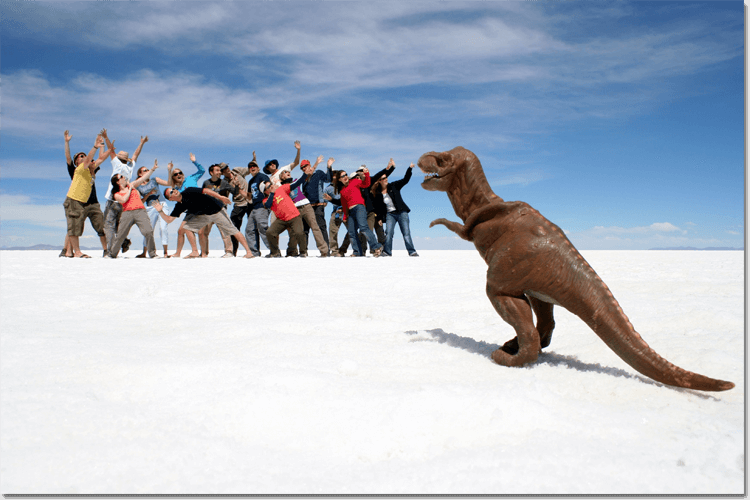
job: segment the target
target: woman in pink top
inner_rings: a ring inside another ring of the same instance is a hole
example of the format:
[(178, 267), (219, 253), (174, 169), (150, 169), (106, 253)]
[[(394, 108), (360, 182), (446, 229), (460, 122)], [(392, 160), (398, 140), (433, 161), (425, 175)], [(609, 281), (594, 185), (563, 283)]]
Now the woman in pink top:
[(158, 167), (157, 160), (148, 172), (131, 183), (128, 178), (117, 173), (111, 178), (112, 188), (111, 193), (116, 201), (122, 204), (123, 209), (117, 233), (114, 241), (116, 245), (110, 253), (110, 258), (116, 258), (119, 250), (133, 225), (137, 225), (145, 239), (148, 253), (151, 258), (157, 258), (152, 226), (139, 192), (136, 188), (149, 180), (150, 176)]
[(334, 174), (333, 183), (335, 192), (340, 193), (341, 201), (353, 251), (353, 256), (363, 256), (357, 236), (357, 230), (366, 236), (373, 256), (378, 257), (382, 251), (382, 247), (367, 223), (367, 211), (360, 189), (370, 187), (369, 169), (363, 168), (364, 180), (357, 178), (351, 178), (344, 172), (339, 170), (338, 175)]

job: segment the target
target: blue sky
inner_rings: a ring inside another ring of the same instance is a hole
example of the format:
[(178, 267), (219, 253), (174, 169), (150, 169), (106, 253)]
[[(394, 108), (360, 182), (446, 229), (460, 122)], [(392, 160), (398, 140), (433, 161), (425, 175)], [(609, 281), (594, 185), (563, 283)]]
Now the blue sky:
[[(526, 201), (563, 229), (579, 249), (642, 249), (678, 246), (744, 246), (744, 22), (741, 2), (231, 2), (5, 2), (0, 3), (2, 103), (0, 194), (0, 247), (62, 243), (66, 226), (62, 206), (69, 184), (64, 158), (63, 130), (71, 130), (73, 152), (90, 148), (98, 131), (105, 126), (118, 149), (134, 150), (141, 135), (149, 135), (138, 165), (170, 162), (191, 173), (190, 152), (205, 166), (224, 161), (233, 166), (246, 165), (255, 149), (261, 162), (276, 157), (283, 165), (294, 159), (294, 139), (302, 142), (302, 158), (335, 157), (337, 167), (351, 170), (363, 163), (378, 171), (393, 157), (397, 168), (391, 179), (401, 179), (407, 166), (425, 152), (463, 146), (478, 154), (494, 191), (504, 199)], [(417, 248), (473, 248), (441, 226), (429, 229), (429, 221), (441, 217), (457, 220), (445, 195), (421, 190), (419, 171), (402, 193), (411, 210), (411, 228)], [(98, 196), (103, 200), (111, 167), (105, 162), (97, 180)], [(88, 225), (81, 245), (99, 247), (95, 235)]]

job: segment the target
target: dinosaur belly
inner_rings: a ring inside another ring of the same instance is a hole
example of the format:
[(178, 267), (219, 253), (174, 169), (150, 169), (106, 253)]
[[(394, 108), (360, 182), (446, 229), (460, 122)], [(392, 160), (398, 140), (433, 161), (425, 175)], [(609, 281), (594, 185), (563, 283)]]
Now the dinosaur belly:
[(531, 290), (525, 290), (524, 293), (525, 295), (533, 297), (544, 302), (560, 306), (561, 304), (557, 301), (551, 297), (542, 293)]

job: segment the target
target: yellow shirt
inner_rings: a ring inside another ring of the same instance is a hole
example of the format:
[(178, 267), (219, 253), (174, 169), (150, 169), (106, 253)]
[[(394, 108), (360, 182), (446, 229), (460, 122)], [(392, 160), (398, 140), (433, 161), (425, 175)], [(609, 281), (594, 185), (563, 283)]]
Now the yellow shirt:
[(93, 178), (89, 168), (82, 163), (75, 170), (74, 175), (67, 196), (73, 199), (85, 204), (88, 200), (90, 196), (93, 182)]

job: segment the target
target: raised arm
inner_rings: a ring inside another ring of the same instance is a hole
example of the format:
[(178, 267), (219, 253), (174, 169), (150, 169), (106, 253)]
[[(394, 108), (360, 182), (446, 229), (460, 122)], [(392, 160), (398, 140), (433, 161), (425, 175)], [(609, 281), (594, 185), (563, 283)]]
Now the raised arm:
[(301, 144), (299, 140), (296, 140), (294, 144), (295, 147), (297, 151), (295, 159), (293, 162), (290, 166), (290, 171), (294, 169), (297, 165), (299, 165), (300, 160), (301, 148)]
[(111, 154), (114, 154), (114, 145), (113, 143), (110, 150), (104, 151), (104, 141), (99, 142), (99, 157), (94, 163), (94, 170), (93, 168), (92, 173), (108, 158), (109, 158)]
[(93, 176), (99, 164), (96, 164), (93, 160), (94, 155), (102, 143), (102, 136), (98, 134), (95, 144), (90, 151), (84, 161)]
[(147, 141), (148, 143), (148, 136), (141, 136), (140, 142), (134, 153), (132, 159), (134, 164), (135, 163), (136, 163), (139, 156), (141, 152), (143, 146)]
[(160, 178), (157, 177), (153, 179), (157, 182), (157, 184), (164, 186), (171, 186), (173, 185), (172, 178), (172, 171), (174, 167), (173, 163), (171, 160), (168, 165), (168, 180), (164, 180)]
[[(190, 153), (190, 158), (191, 162), (195, 165), (198, 170), (199, 175), (197, 175), (197, 178), (201, 177), (205, 172), (204, 168), (201, 164), (197, 163), (195, 155), (192, 153)], [(195, 175), (197, 174), (192, 174)]]
[(108, 148), (110, 151), (110, 159), (114, 159), (116, 155), (114, 151), (115, 151), (114, 146), (114, 141), (110, 141), (108, 137), (106, 128), (103, 128), (100, 134), (104, 139)]
[(70, 135), (68, 130), (65, 130), (64, 134), (65, 144), (65, 150), (66, 160), (68, 164), (72, 164), (73, 162), (70, 151), (70, 148), (69, 143), (72, 138)]
[(132, 182), (131, 185), (134, 188), (139, 186), (143, 184), (148, 181), (150, 177), (153, 173), (158, 167), (158, 163), (156, 159), (155, 160), (154, 165), (146, 174)]
[(334, 157), (330, 157), (327, 162), (327, 170), (325, 182), (330, 184), (333, 180), (332, 173), (333, 175), (332, 166), (335, 161)]
[(315, 162), (312, 166), (313, 170), (317, 169), (317, 166), (321, 163), (325, 156), (321, 155), (319, 156), (318, 156)]

